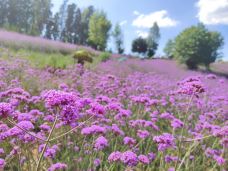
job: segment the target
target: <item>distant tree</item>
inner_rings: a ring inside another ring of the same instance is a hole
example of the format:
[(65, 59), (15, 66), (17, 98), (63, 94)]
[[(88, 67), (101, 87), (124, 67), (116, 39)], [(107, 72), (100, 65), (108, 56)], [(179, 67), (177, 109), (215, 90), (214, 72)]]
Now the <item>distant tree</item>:
[(155, 22), (151, 28), (150, 27), (149, 34), (147, 39), (148, 49), (147, 56), (150, 57), (154, 56), (154, 54), (155, 54), (158, 47), (160, 36), (160, 30), (158, 24)]
[(42, 35), (46, 25), (47, 25), (51, 18), (52, 14), (51, 9), (52, 7), (51, 0), (0, 0), (0, 26), (5, 28), (11, 30), (28, 34), (35, 35)]
[(32, 23), (32, 27), (31, 32), (30, 34), (35, 35), (41, 35), (44, 29), (46, 24), (50, 21), (52, 14), (51, 10), (52, 6), (51, 0), (33, 0), (32, 6), (33, 16), (30, 22)]
[(54, 23), (52, 19), (50, 20), (49, 20), (46, 26), (45, 33), (44, 37), (48, 39), (52, 39), (52, 31), (53, 25)]
[(133, 39), (132, 46), (132, 52), (134, 52), (145, 55), (147, 51), (148, 47), (146, 39), (144, 39), (140, 37), (138, 38), (134, 40)]
[(81, 41), (80, 44), (84, 45), (88, 45), (88, 39), (89, 29), (89, 25), (90, 17), (94, 14), (95, 10), (93, 6), (88, 6), (90, 7), (85, 8), (83, 12), (82, 11), (81, 20), (81, 26), (80, 41)]
[(75, 13), (75, 16), (73, 25), (74, 39), (74, 43), (76, 44), (80, 44), (81, 42), (81, 34), (82, 30), (81, 15), (81, 11), (78, 7)]
[(63, 2), (60, 7), (59, 14), (58, 28), (60, 36), (60, 40), (64, 41), (65, 39), (65, 31), (64, 33), (65, 26), (65, 22), (67, 15), (67, 5), (69, 0), (63, 0)]
[(91, 17), (89, 23), (89, 35), (88, 39), (91, 46), (96, 49), (99, 50), (105, 50), (105, 49), (107, 45), (107, 41), (109, 37), (109, 32), (111, 28), (111, 23), (107, 18), (105, 13), (101, 11), (96, 11)]
[(57, 12), (54, 17), (50, 19), (46, 25), (45, 33), (44, 37), (49, 39), (56, 40), (57, 40), (57, 38), (59, 37), (58, 22), (59, 17)]
[(25, 33), (29, 34), (31, 29), (31, 24), (30, 22), (33, 14), (32, 7), (32, 0), (18, 0), (17, 3), (16, 7), (17, 9), (17, 15), (12, 17), (16, 18), (16, 21), (12, 23), (11, 24), (11, 25), (15, 25), (18, 29), (17, 30), (18, 32)]
[(169, 39), (166, 44), (164, 50), (165, 53), (168, 58), (172, 59), (174, 54), (173, 55), (174, 52), (175, 44), (173, 40)]
[(116, 49), (119, 54), (122, 54), (124, 52), (123, 43), (123, 35), (120, 25), (117, 23), (112, 34), (114, 38)]
[(204, 64), (208, 70), (209, 68), (210, 63), (214, 62), (219, 56), (218, 50), (221, 48), (224, 43), (224, 40), (221, 34), (217, 32), (212, 32), (207, 29), (203, 24), (198, 24), (197, 26), (193, 26), (189, 28), (186, 29), (177, 36), (175, 42), (175, 48), (174, 55), (180, 62), (184, 63), (191, 69), (196, 69), (199, 64)]
[(58, 40), (59, 36), (60, 37), (59, 22), (59, 13), (57, 13), (54, 15), (53, 22), (53, 27), (52, 32), (53, 38), (54, 40)]
[(74, 43), (74, 37), (75, 35), (74, 28), (75, 12), (77, 7), (76, 4), (72, 3), (73, 4), (68, 5), (67, 10), (67, 16), (65, 24), (65, 34), (67, 42), (72, 43)]
[(6, 0), (0, 0), (0, 26), (3, 27), (7, 21), (9, 11), (8, 6), (8, 1)]

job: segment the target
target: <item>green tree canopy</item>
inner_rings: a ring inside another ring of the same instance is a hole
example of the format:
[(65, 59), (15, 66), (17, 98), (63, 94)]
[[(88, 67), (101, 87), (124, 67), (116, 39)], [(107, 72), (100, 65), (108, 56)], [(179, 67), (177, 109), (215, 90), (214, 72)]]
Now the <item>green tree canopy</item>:
[(134, 52), (145, 55), (145, 54), (147, 51), (148, 47), (146, 39), (144, 39), (140, 37), (138, 39), (137, 37), (134, 41), (133, 39), (132, 46), (132, 52)]
[(107, 19), (106, 14), (102, 11), (96, 11), (91, 17), (89, 23), (89, 35), (88, 39), (91, 46), (96, 49), (101, 50), (105, 50), (105, 49), (107, 45), (107, 41), (109, 37), (109, 32), (111, 28), (111, 22)]
[(215, 61), (219, 55), (218, 51), (222, 46), (224, 42), (223, 43), (223, 38), (221, 34), (217, 32), (212, 32), (207, 29), (203, 24), (198, 24), (197, 26), (193, 26), (189, 28), (186, 29), (177, 36), (175, 42), (175, 48), (174, 55), (180, 62), (185, 63), (186, 63), (189, 68), (192, 69), (196, 69), (199, 63), (200, 64), (204, 64), (209, 70), (209, 64)]
[(172, 57), (173, 59), (174, 52), (175, 44), (173, 40), (169, 39), (167, 42), (163, 51), (164, 51), (167, 57), (171, 59)]

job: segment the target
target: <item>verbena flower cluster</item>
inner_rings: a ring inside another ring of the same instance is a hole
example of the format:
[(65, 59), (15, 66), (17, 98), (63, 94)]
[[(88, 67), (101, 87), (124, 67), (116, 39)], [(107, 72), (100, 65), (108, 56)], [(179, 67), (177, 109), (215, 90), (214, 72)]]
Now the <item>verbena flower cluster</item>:
[[(93, 70), (84, 69), (80, 66), (69, 66), (64, 69), (38, 69), (31, 66), (24, 60), (6, 61), (0, 61), (0, 170), (36, 170), (39, 157), (41, 156), (39, 169), (51, 171), (64, 170), (155, 170), (161, 169), (166, 171), (181, 170), (227, 170), (228, 138), (228, 80), (217, 75), (199, 73), (192, 71), (185, 71), (171, 66), (168, 61), (154, 60), (148, 61), (131, 59), (121, 63), (114, 59), (100, 64)], [(163, 64), (171, 67), (164, 68)]]

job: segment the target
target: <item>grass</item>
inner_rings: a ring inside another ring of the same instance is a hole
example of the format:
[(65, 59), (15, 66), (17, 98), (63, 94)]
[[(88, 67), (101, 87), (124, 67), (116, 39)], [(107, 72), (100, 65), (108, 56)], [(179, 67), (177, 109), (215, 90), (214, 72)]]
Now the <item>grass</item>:
[[(67, 67), (67, 66), (74, 65), (74, 59), (72, 58), (73, 54), (73, 53), (63, 55), (63, 54), (58, 52), (54, 52), (50, 53), (51, 52), (46, 52), (40, 51), (42, 52), (36, 51), (34, 51), (26, 49), (20, 49), (4, 48), (0, 48), (0, 58), (2, 58), (5, 60), (23, 59), (27, 61), (31, 64), (32, 67), (43, 69), (48, 67), (59, 68), (63, 69)], [(103, 56), (101, 55), (97, 56), (96, 53), (93, 58), (93, 62), (91, 63), (87, 63), (84, 65), (88, 68), (92, 69), (96, 67), (99, 63), (104, 62)]]

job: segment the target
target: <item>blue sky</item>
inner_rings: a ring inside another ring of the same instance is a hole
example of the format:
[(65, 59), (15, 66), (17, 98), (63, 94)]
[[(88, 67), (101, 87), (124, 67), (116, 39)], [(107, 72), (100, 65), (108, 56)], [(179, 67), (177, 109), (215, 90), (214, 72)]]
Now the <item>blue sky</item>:
[[(121, 23), (124, 35), (124, 41), (126, 52), (129, 53), (131, 49), (131, 44), (132, 40), (140, 35), (147, 37), (148, 28), (152, 25), (154, 21), (157, 21), (160, 28), (161, 33), (161, 37), (158, 52), (157, 50), (157, 55), (162, 55), (164, 46), (168, 39), (172, 39), (181, 31), (185, 28), (198, 23), (199, 21), (204, 23), (211, 30), (217, 31), (221, 32), (225, 39), (225, 44), (222, 50), (223, 54), (225, 60), (228, 60), (228, 0), (130, 0), (126, 1), (122, 0), (69, 0), (69, 3), (75, 2), (81, 9), (92, 4), (97, 9), (104, 10), (107, 14), (108, 18), (112, 21), (113, 25), (118, 22)], [(63, 0), (52, 0), (54, 5), (53, 10), (55, 13), (59, 8)], [(112, 47), (112, 43), (110, 43), (108, 47)]]

